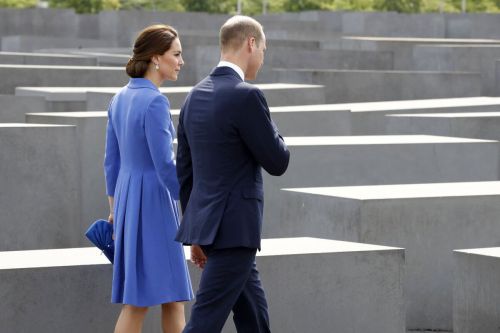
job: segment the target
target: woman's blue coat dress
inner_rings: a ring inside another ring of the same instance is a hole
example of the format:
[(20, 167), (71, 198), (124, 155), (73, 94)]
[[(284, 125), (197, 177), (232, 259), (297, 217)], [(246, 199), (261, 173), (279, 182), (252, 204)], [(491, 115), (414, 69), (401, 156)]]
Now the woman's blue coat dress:
[(141, 306), (151, 306), (169, 302), (191, 300), (193, 296), (190, 280), (182, 245), (174, 240), (179, 224), (179, 216), (177, 204), (179, 189), (173, 151), (173, 141), (175, 133), (171, 119), (168, 100), (150, 80), (142, 78), (134, 78), (113, 97), (109, 107), (104, 167), (106, 180), (107, 194), (114, 197), (114, 219), (115, 251), (112, 290), (112, 302)]

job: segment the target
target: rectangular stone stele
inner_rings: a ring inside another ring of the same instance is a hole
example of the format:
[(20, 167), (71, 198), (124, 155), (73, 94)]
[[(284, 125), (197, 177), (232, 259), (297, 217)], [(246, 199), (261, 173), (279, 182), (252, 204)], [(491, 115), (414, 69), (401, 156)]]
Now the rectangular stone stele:
[(500, 98), (496, 97), (466, 97), (462, 98), (444, 98), (415, 100), (395, 101), (339, 104), (352, 111), (352, 118), (353, 126), (352, 131), (353, 135), (363, 135), (386, 134), (386, 125), (387, 119), (386, 115), (393, 114), (417, 114), (440, 113), (461, 113), (491, 111), (498, 111), (500, 108)]
[(40, 124), (12, 123), (0, 123), (0, 213), (0, 251), (37, 249), (42, 248), (67, 247), (73, 246), (81, 236), (78, 193), (79, 171), (76, 130), (75, 126)]
[(415, 114), (391, 114), (386, 117), (386, 132), (393, 134), (423, 134), (473, 138), (484, 139), (500, 140), (500, 112), (495, 112), (443, 113)]
[(275, 229), (287, 230), (288, 235), (305, 235), (313, 237), (319, 236), (350, 241), (401, 247), (405, 247), (406, 267), (405, 286), (407, 329), (452, 330), (452, 303), (453, 249), (497, 245), (500, 238), (498, 219), (500, 215), (500, 181), (488, 182), (439, 183), (421, 184), (303, 188), (288, 189), (280, 217), (276, 219)]
[(9, 80), (4, 80), (0, 82), (0, 93), (5, 94), (13, 94), (18, 86), (66, 86), (70, 87), (89, 86), (105, 87), (110, 86), (123, 86), (128, 82), (128, 78), (123, 68), (117, 67), (91, 66), (77, 66), (33, 65), (10, 65), (0, 64), (0, 76), (5, 77), (9, 77)]
[[(266, 205), (264, 215), (266, 221), (277, 221), (284, 202), (280, 188), (299, 187), (400, 184), (417, 183), (497, 180), (499, 172), (498, 141), (418, 135), (385, 135), (383, 136), (342, 136), (320, 137), (285, 137), (285, 141), (291, 152), (291, 157), (287, 171), (280, 177), (271, 176), (263, 172)], [(278, 229), (269, 224), (264, 226), (264, 237), (281, 237)]]
[[(404, 311), (401, 279), (404, 263), (404, 249), (312, 238), (263, 239), (262, 251), (258, 253), (257, 262), (267, 297), (271, 320), (271, 330), (277, 332), (371, 332), (400, 333), (404, 331)], [(103, 332), (112, 331), (119, 307), (109, 304), (112, 269), (96, 248), (73, 248), (69, 249), (10, 252), (0, 252), (0, 292), (2, 296), (0, 320), (6, 332), (29, 332), (33, 331), (54, 332)], [(158, 313), (148, 314), (143, 332), (151, 333), (160, 331)], [(192, 281), (196, 291), (201, 271), (190, 264)], [(230, 318), (223, 333), (236, 332)], [(188, 316), (191, 303), (186, 308)], [(187, 247), (186, 256), (190, 255)]]
[(497, 332), (500, 325), (500, 317), (498, 309), (500, 308), (500, 282), (498, 278), (500, 274), (500, 247), (486, 248), (455, 250), (454, 253), (455, 265), (453, 289), (453, 322), (454, 332), (459, 333), (493, 333)]
[(59, 65), (94, 66), (98, 65), (96, 58), (86, 56), (67, 54), (41, 53), (27, 52), (0, 52), (0, 63), (5, 64), (18, 64), (41, 65)]
[[(333, 105), (311, 105), (289, 106), (273, 106), (269, 107), (272, 119), (278, 128), (279, 132), (282, 136), (344, 136), (351, 135), (351, 111), (347, 108), (343, 108)], [(171, 113), (174, 126), (177, 128), (180, 113), (180, 109), (172, 109)]]
[[(26, 114), (26, 122), (31, 123), (51, 124), (72, 125), (76, 126), (78, 160), (80, 168), (80, 174), (78, 186), (80, 193), (79, 199), (81, 228), (84, 230), (93, 222), (98, 219), (107, 218), (109, 211), (109, 206), (106, 193), (103, 165), (103, 160), (105, 152), (105, 142), (107, 119), (107, 112), (88, 112), (63, 112), (41, 113), (30, 113)], [(81, 232), (78, 243), (70, 245), (72, 247), (85, 246), (89, 243)]]
[[(47, 101), (58, 102), (73, 102), (78, 101), (87, 103), (87, 110), (106, 110), (112, 97), (120, 91), (121, 87), (90, 87), (16, 87), (16, 95), (21, 96), (44, 96)], [(264, 92), (269, 105), (275, 105), (320, 104), (325, 102), (324, 88), (320, 85), (281, 83), (256, 84), (256, 86)], [(192, 88), (192, 86), (179, 86), (175, 87), (167, 86), (159, 89), (169, 100), (171, 108), (180, 108), (184, 102), (185, 98)]]
[(319, 70), (304, 68), (299, 69), (287, 68), (274, 68), (275, 76), (274, 81), (316, 84), (320, 84), (326, 86), (326, 103), (338, 103), (380, 101), (434, 99), (457, 97), (472, 97), (481, 96), (481, 89), (482, 85), (480, 73), (475, 72), (439, 71), (377, 70), (348, 70), (326, 69)]

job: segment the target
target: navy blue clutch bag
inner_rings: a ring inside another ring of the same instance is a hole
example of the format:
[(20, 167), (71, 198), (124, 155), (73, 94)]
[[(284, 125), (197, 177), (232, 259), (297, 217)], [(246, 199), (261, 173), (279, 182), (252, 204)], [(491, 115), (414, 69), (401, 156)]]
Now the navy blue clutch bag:
[(94, 222), (88, 229), (85, 234), (88, 239), (98, 248), (99, 248), (110, 261), (112, 264), (114, 257), (114, 240), (112, 239), (113, 231), (113, 225), (102, 219)]

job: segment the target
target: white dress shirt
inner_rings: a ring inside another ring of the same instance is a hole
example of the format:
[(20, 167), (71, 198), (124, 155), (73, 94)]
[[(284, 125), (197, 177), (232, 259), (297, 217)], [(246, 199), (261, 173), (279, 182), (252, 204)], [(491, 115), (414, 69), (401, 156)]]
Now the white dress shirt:
[(245, 80), (243, 70), (237, 65), (233, 63), (226, 61), (220, 61), (216, 67), (229, 67), (236, 71), (243, 81)]

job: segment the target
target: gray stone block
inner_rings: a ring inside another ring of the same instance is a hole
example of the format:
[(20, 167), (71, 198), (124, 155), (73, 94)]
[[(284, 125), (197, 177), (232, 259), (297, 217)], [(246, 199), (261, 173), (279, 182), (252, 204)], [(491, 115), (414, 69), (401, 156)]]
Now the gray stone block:
[(137, 10), (131, 10), (127, 11), (104, 11), (99, 13), (99, 27), (101, 39), (118, 41), (119, 46), (127, 47), (131, 45), (138, 32), (153, 22), (159, 22), (166, 23), (178, 29), (182, 37), (183, 32), (191, 30), (201, 30), (217, 32), (222, 24), (231, 16), (227, 15), (209, 15), (205, 13), (154, 12)]
[(54, 37), (50, 36), (24, 35), (13, 35), (1, 37), (1, 46), (0, 50), (4, 51), (19, 52), (29, 52), (44, 48), (47, 48), (48, 45), (59, 48), (72, 48), (95, 47), (117, 46), (115, 41), (110, 41), (95, 39), (91, 39), (77, 38), (65, 36)]
[(57, 54), (64, 54), (71, 55), (88, 57), (97, 59), (98, 66), (121, 66), (123, 69), (131, 56), (132, 52), (131, 48), (114, 48), (108, 47), (106, 48), (82, 48), (78, 49), (72, 48), (57, 48), (39, 49), (38, 52)]
[[(54, 107), (51, 111), (102, 110), (107, 110), (110, 100), (121, 88), (116, 87), (16, 87), (16, 96), (42, 96), (50, 103), (49, 107)], [(289, 84), (260, 84), (256, 85), (264, 92), (269, 105), (288, 105), (307, 104), (324, 103), (325, 100), (324, 87), (317, 85)], [(161, 87), (160, 91), (168, 97), (171, 107), (175, 109), (180, 108), (184, 102), (187, 95), (192, 88), (191, 86), (179, 87)]]
[(351, 110), (352, 126), (352, 133), (355, 135), (373, 135), (386, 133), (386, 124), (388, 120), (387, 115), (394, 114), (417, 114), (440, 113), (458, 113), (485, 112), (496, 111), (500, 110), (500, 99), (493, 97), (469, 97), (467, 98), (450, 98), (430, 99), (397, 101), (339, 104), (336, 105), (337, 107)]
[(393, 69), (393, 52), (377, 51), (339, 50), (315, 50), (285, 47), (276, 47), (268, 46), (265, 59), (264, 65), (259, 74), (257, 80), (259, 82), (280, 82), (279, 72), (273, 71), (273, 68), (293, 68), (324, 69), (334, 69), (385, 70), (389, 70)]
[(443, 16), (439, 14), (405, 14), (390, 12), (383, 13), (381, 12), (355, 12), (353, 13), (347, 12), (342, 14), (342, 32), (346, 35), (390, 36), (415, 37), (445, 37), (445, 21)]
[(344, 36), (341, 39), (321, 42), (321, 49), (363, 50), (368, 51), (378, 51), (393, 52), (394, 56), (394, 69), (399, 70), (407, 70), (413, 68), (413, 51), (416, 46), (421, 45), (433, 46), (440, 45), (457, 45), (472, 46), (477, 45), (488, 46), (500, 44), (500, 39), (479, 39), (457, 38), (432, 38), (384, 37), (361, 36), (357, 37), (353, 36)]
[[(492, 112), (500, 110), (500, 99), (493, 97), (471, 97), (467, 98), (453, 98), (431, 99), (393, 101), (373, 102), (347, 103), (308, 105), (303, 105), (284, 107), (271, 107), (271, 111), (284, 112), (310, 111), (319, 112), (331, 112), (337, 114), (346, 110), (350, 110), (350, 129), (350, 135), (377, 135), (386, 134), (386, 124), (388, 120), (387, 115), (400, 114), (415, 114), (448, 113)], [(282, 129), (281, 122), (287, 123), (288, 118), (286, 117), (282, 120), (276, 121), (280, 130)], [(314, 125), (306, 131), (315, 132)], [(395, 134), (408, 134), (406, 133), (392, 133)], [(275, 114), (272, 119), (277, 119)], [(344, 125), (337, 124), (343, 128)], [(345, 134), (334, 134), (337, 135), (347, 135)], [(318, 123), (316, 126), (321, 127)], [(332, 128), (333, 132), (337, 131)]]
[(97, 60), (96, 58), (73, 55), (61, 54), (39, 53), (31, 53), (9, 52), (0, 52), (0, 64), (16, 64), (39, 65), (64, 65), (87, 66), (93, 66), (97, 65)]
[(406, 260), (405, 288), (407, 329), (452, 330), (452, 312), (453, 249), (476, 246), (500, 246), (500, 230), (498, 226), (498, 217), (500, 213), (500, 182), (479, 182), (477, 183), (458, 183), (375, 186), (359, 186), (292, 189), (287, 196), (277, 228), (299, 235), (330, 237), (343, 240), (372, 243), (390, 246), (404, 247)]
[[(295, 333), (309, 331), (320, 332), (351, 332), (400, 333), (404, 331), (404, 303), (401, 277), (404, 273), (404, 250), (395, 248), (320, 239), (297, 238), (263, 240), (263, 250), (257, 255), (257, 262), (268, 300), (272, 331)], [(25, 331), (60, 332), (70, 330), (74, 332), (97, 332), (112, 331), (120, 306), (109, 304), (111, 280), (111, 266), (105, 263), (105, 258), (92, 248), (77, 248), (60, 250), (0, 253), (0, 277), (3, 281), (0, 288), (3, 301), (1, 306), (0, 319), (6, 330)], [(143, 332), (147, 333), (160, 331), (158, 312), (148, 314)], [(195, 289), (201, 272), (190, 264), (190, 269)], [(236, 332), (230, 318), (223, 332), (228, 333)], [(303, 311), (306, 303), (309, 310)], [(16, 311), (21, 306), (24, 311)], [(189, 304), (186, 308), (189, 317)], [(31, 320), (24, 320), (28, 315)]]
[(496, 69), (495, 73), (496, 77), (496, 82), (495, 80), (496, 87), (496, 91), (494, 95), (496, 96), (500, 96), (500, 60), (497, 60), (495, 65)]
[(64, 86), (68, 87), (83, 86), (93, 86), (97, 87), (108, 86), (120, 86), (125, 85), (128, 81), (128, 77), (123, 68), (113, 67), (75, 66), (54, 66), (32, 65), (0, 65), (0, 77), (9, 77), (9, 80), (4, 80), (0, 81), (0, 93), (7, 94), (13, 94), (17, 86)]
[[(109, 67), (99, 66), (53, 66), (31, 65), (0, 65), (0, 75), (7, 75), (12, 80), (4, 81), (0, 84), (0, 93), (14, 93), (15, 87), (22, 86), (44, 86), (49, 87), (53, 86), (58, 87), (118, 87), (126, 84), (129, 78), (126, 73), (124, 67), (119, 67), (113, 66)], [(193, 76), (187, 73), (183, 74), (182, 73), (177, 81), (166, 81), (163, 86), (180, 86), (193, 85), (197, 83)]]
[(485, 248), (461, 250), (454, 251), (455, 269), (453, 288), (453, 320), (454, 332), (459, 333), (474, 333), (478, 332), (491, 333), (497, 332), (500, 325), (500, 319), (498, 313), (498, 309), (500, 306), (500, 285), (498, 279), (500, 272), (500, 249), (497, 247), (493, 248)]
[(72, 9), (52, 9), (36, 8), (22, 9), (0, 8), (0, 36), (17, 35), (55, 36), (60, 37), (76, 37), (78, 33), (78, 26), (74, 23), (78, 22), (78, 17)]
[[(302, 105), (298, 106), (270, 107), (271, 117), (279, 129), (280, 134), (290, 136), (311, 136), (352, 135), (351, 117), (352, 113), (346, 108), (343, 109), (334, 105), (317, 105)], [(171, 114), (175, 128), (177, 128), (180, 111), (179, 109), (172, 109)]]
[(411, 114), (391, 115), (387, 116), (386, 132), (389, 134), (424, 134), (471, 138), (500, 140), (500, 112), (480, 112), (475, 113), (454, 113), (432, 114)]
[(481, 77), (479, 73), (459, 72), (386, 71), (364, 70), (325, 70), (303, 69), (274, 69), (279, 73), (277, 82), (291, 82), (309, 84), (320, 84), (326, 86), (326, 103), (335, 103), (381, 101), (412, 99), (424, 99), (481, 96)]
[(301, 106), (270, 107), (271, 116), (276, 125), (278, 126), (280, 134), (287, 136), (333, 136), (352, 135), (351, 116), (351, 112), (347, 109), (325, 108), (320, 105), (317, 107), (314, 105), (305, 105)]
[[(78, 183), (76, 188), (79, 192), (78, 212), (81, 223), (80, 228), (85, 230), (94, 220), (106, 218), (109, 214), (109, 208), (105, 188), (105, 183), (103, 167), (107, 117), (107, 112), (66, 112), (64, 113), (32, 113), (26, 115), (26, 123), (33, 123), (71, 125), (76, 126), (76, 162), (79, 168)], [(71, 244), (73, 246), (81, 246), (86, 244), (85, 239), (81, 236), (78, 243)]]
[(500, 45), (434, 45), (430, 46), (426, 45), (416, 45), (413, 50), (412, 68), (416, 70), (460, 71), (478, 72), (481, 74), (482, 84), (481, 94), (485, 96), (496, 96), (495, 60), (500, 58)]
[(99, 16), (94, 14), (78, 14), (78, 28), (77, 33), (79, 38), (94, 39), (99, 39)]
[(0, 152), (0, 208), (2, 214), (0, 218), (0, 250), (5, 251), (65, 247), (74, 246), (82, 236), (79, 220), (79, 209), (78, 176), (79, 172), (76, 136), (76, 127), (70, 126), (27, 124), (7, 124), (0, 124), (0, 141), (2, 145)]
[[(481, 140), (430, 136), (387, 136), (348, 136), (326, 137), (284, 137), (291, 153), (290, 163), (286, 172), (282, 177), (273, 177), (264, 172), (264, 187), (266, 202), (264, 217), (266, 221), (279, 221), (281, 209), (286, 202), (280, 189), (294, 187), (369, 185), (444, 182), (473, 181), (486, 181), (497, 180), (499, 176), (498, 142)], [(270, 223), (263, 226), (264, 237), (275, 237), (276, 231)]]
[(269, 46), (265, 56), (265, 64), (267, 67), (282, 68), (303, 68), (326, 69), (366, 69), (389, 70), (393, 68), (393, 59), (392, 52), (384, 51), (368, 51), (346, 50), (319, 50), (299, 49), (288, 47), (273, 47)]
[(36, 96), (20, 96), (4, 95), (0, 95), (0, 123), (17, 123), (24, 122), (25, 117), (25, 113), (30, 112), (41, 112), (45, 111), (45, 102), (44, 98)]
[(478, 13), (467, 13), (466, 15), (462, 14), (445, 14), (446, 22), (446, 37), (453, 38), (488, 38), (497, 39), (500, 34), (500, 28), (498, 24), (498, 14)]

